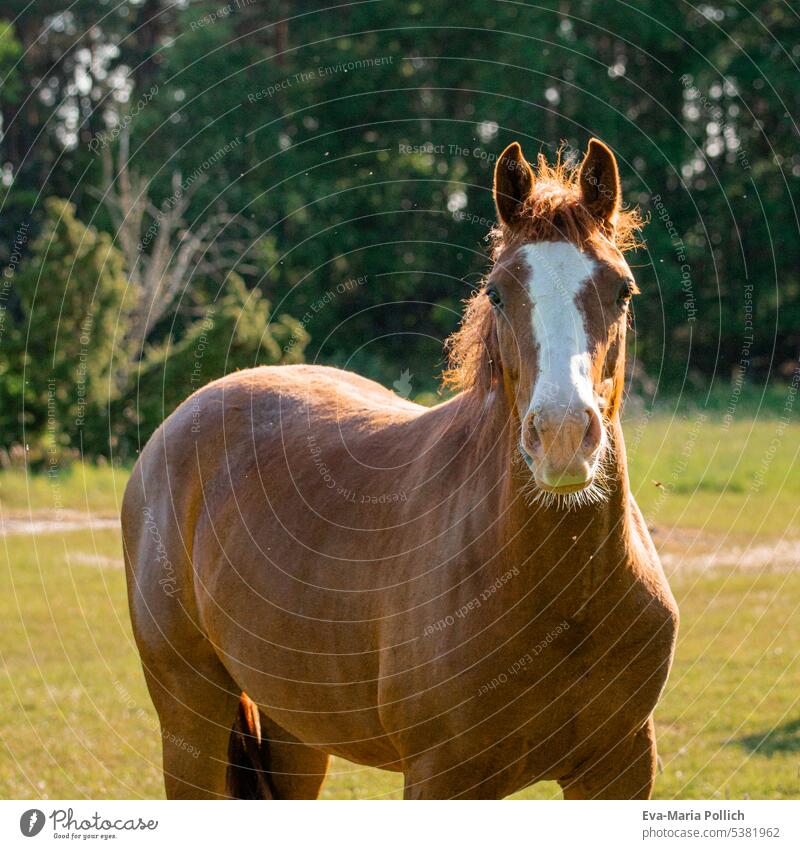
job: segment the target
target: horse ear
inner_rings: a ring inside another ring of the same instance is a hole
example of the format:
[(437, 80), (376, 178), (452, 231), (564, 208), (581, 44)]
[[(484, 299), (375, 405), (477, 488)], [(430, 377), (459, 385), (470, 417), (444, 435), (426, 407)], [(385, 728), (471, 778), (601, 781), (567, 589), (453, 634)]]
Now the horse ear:
[(534, 175), (530, 166), (523, 156), (521, 148), (517, 142), (512, 142), (503, 152), (500, 156), (495, 167), (493, 193), (499, 219), (504, 225), (510, 225), (520, 206), (529, 195), (533, 187)]
[(584, 205), (597, 218), (613, 225), (617, 218), (621, 201), (621, 191), (618, 170), (615, 156), (605, 144), (596, 138), (591, 138), (587, 151), (579, 171), (579, 183)]

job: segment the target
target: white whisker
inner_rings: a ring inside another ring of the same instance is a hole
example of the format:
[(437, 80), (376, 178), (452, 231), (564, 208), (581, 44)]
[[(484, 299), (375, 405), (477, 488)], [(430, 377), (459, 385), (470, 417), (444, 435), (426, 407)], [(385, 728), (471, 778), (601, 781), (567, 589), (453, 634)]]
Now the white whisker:
[(526, 479), (522, 489), (522, 495), (529, 507), (538, 506), (542, 508), (569, 511), (576, 510), (607, 501), (613, 489), (609, 469), (613, 466), (614, 450), (609, 440), (604, 439), (599, 460), (591, 484), (579, 491), (571, 493), (555, 493), (541, 489), (537, 484), (534, 476), (519, 453), (515, 449), (512, 464), (515, 469), (524, 473)]

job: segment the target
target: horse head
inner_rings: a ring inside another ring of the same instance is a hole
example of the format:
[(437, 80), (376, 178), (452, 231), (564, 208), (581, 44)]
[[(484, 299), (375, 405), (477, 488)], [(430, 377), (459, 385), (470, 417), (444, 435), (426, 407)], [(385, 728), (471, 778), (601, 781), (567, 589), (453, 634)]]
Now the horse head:
[(580, 166), (571, 170), (559, 162), (551, 167), (541, 155), (535, 173), (515, 142), (501, 154), (495, 169), (494, 196), (500, 225), (495, 232), (494, 265), (477, 297), (483, 299), (492, 318), (497, 373), (519, 425), (518, 451), (531, 471), (537, 490), (561, 497), (584, 492), (583, 498), (602, 496), (601, 473), (604, 455), (609, 449), (608, 424), (619, 408), (624, 382), (625, 339), (631, 299), (638, 290), (623, 252), (636, 243), (637, 213), (623, 210), (617, 165), (613, 153), (602, 142), (592, 138)]

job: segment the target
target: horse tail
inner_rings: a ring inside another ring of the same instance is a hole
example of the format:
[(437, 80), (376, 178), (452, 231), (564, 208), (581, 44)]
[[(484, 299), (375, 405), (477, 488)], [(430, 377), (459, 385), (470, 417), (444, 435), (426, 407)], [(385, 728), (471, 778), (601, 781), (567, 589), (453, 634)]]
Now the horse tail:
[(228, 796), (237, 799), (277, 799), (270, 775), (269, 741), (262, 739), (259, 711), (255, 703), (243, 692), (240, 698), (236, 717), (229, 738), (226, 786)]

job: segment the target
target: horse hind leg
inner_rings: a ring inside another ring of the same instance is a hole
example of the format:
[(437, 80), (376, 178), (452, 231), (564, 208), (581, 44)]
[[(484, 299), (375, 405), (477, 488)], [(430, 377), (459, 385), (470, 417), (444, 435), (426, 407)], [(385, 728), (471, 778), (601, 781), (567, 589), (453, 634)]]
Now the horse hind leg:
[(169, 671), (159, 677), (152, 668), (145, 667), (145, 676), (161, 725), (164, 781), (167, 799), (235, 798), (244, 799), (317, 799), (327, 772), (329, 758), (325, 753), (302, 744), (262, 714), (240, 689), (216, 656), (210, 654), (211, 646), (204, 640), (203, 651), (192, 651), (190, 664), (174, 656), (169, 663)]
[(247, 767), (247, 758), (257, 755), (256, 763), (249, 765), (261, 769), (260, 759), (266, 756), (270, 783), (256, 782), (256, 791), (264, 797), (271, 786), (280, 798), (313, 798), (318, 794), (327, 770), (327, 755), (300, 743), (261, 715), (260, 720), (264, 735), (260, 751), (237, 749), (231, 738), (248, 727), (242, 724), (242, 688), (232, 678), (203, 629), (196, 606), (190, 556), (184, 545), (184, 534), (176, 521), (176, 511), (163, 505), (148, 507), (144, 495), (142, 466), (138, 464), (126, 490), (122, 512), (123, 544), (132, 626), (150, 696), (160, 721), (165, 791), (169, 799), (225, 798), (231, 796), (228, 760), (235, 758), (234, 779), (242, 779), (241, 770)]
[(235, 715), (239, 689), (207, 643), (196, 651), (188, 652), (165, 649), (154, 658), (149, 652), (142, 652), (146, 682), (159, 719), (162, 742), (162, 759), (165, 790), (168, 799), (206, 799), (226, 797), (225, 775), (230, 727)]
[(157, 648), (152, 641), (140, 642), (145, 677), (161, 726), (164, 779), (167, 799), (229, 798), (252, 799), (312, 799), (317, 797), (325, 778), (328, 765), (328, 755), (303, 744), (262, 714), (234, 681), (206, 638), (196, 633), (193, 640), (184, 632), (182, 640), (160, 642)]
[(247, 799), (317, 799), (327, 772), (329, 759), (326, 753), (303, 744), (259, 711), (257, 707), (246, 695), (242, 693), (236, 718), (230, 735), (226, 781), (227, 794), (232, 798)]

